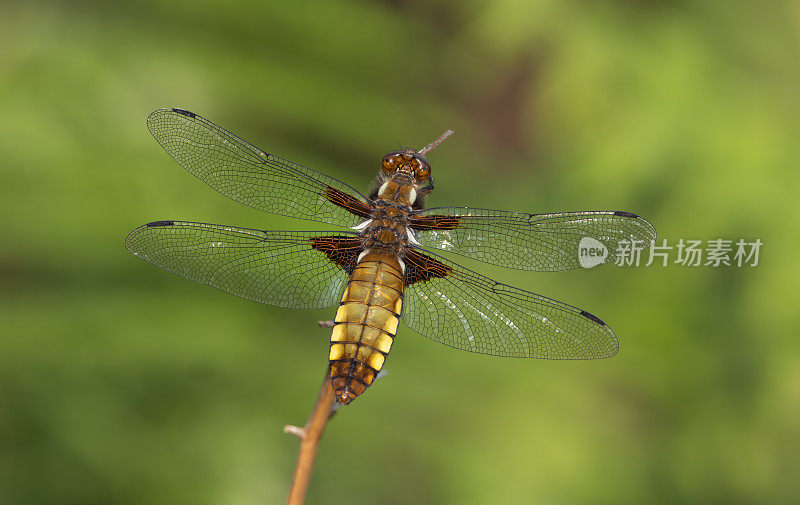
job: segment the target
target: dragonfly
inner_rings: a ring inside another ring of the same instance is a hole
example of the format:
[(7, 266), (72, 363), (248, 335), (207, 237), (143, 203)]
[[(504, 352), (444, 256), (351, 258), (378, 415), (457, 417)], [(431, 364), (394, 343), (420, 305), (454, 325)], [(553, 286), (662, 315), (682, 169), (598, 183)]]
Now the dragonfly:
[(337, 307), (330, 337), (329, 374), (337, 403), (347, 405), (364, 392), (379, 375), (394, 343), (400, 319), (411, 330), (453, 348), (495, 356), (549, 359), (592, 359), (612, 357), (618, 350), (618, 339), (606, 323), (588, 311), (494, 280), (460, 265), (438, 252), (457, 255), (493, 265), (528, 271), (563, 271), (579, 267), (578, 247), (587, 236), (608, 249), (607, 263), (614, 260), (619, 241), (653, 241), (657, 232), (648, 220), (627, 211), (585, 211), (536, 214), (465, 207), (424, 207), (435, 186), (427, 156), (451, 131), (422, 149), (403, 148), (389, 152), (381, 160), (376, 181), (366, 194), (339, 180), (264, 151), (197, 114), (180, 108), (163, 108), (150, 113), (146, 126), (165, 151), (189, 172), (220, 193), (240, 203), (269, 213), (338, 226), (342, 231), (272, 231), (189, 221), (167, 220), (153, 221), (131, 231), (125, 245), (132, 254), (169, 272), (243, 298), (283, 308), (306, 309)]

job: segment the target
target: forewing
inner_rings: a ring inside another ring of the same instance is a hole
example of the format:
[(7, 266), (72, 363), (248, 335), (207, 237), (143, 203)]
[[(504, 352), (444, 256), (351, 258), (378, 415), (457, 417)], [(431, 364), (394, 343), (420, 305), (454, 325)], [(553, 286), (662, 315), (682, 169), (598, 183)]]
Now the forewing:
[(593, 239), (601, 243), (608, 253), (603, 263), (616, 261), (618, 246), (621, 241), (637, 242), (647, 248), (657, 235), (654, 227), (645, 219), (632, 213), (621, 211), (596, 211), (537, 214), (470, 208), (433, 208), (423, 210), (410, 219), (410, 227), (418, 232), (418, 241), (424, 246), (436, 248), (495, 265), (524, 270), (547, 271), (562, 271), (580, 267), (579, 246), (592, 244), (591, 240), (580, 243), (584, 238)]
[(357, 234), (344, 234), (332, 235), (328, 232), (296, 232), (266, 231), (203, 223), (176, 221), (158, 221), (140, 227), (132, 231), (126, 239), (126, 247), (132, 253), (142, 259), (182, 277), (211, 286), (236, 296), (267, 304), (290, 308), (323, 308), (337, 305), (360, 250), (360, 240)]
[(154, 111), (147, 119), (148, 129), (168, 154), (191, 173), (222, 194), (241, 203), (266, 212), (348, 227), (354, 226), (370, 214), (367, 198), (350, 186), (338, 180), (263, 151), (199, 115), (180, 109), (168, 108)]
[(610, 357), (617, 353), (618, 343), (613, 332), (602, 320), (583, 310), (530, 292), (494, 281), (434, 254), (411, 250), (405, 256), (406, 276), (402, 320), (413, 330), (433, 340), (452, 347), (478, 353), (500, 356), (552, 359), (590, 359)]

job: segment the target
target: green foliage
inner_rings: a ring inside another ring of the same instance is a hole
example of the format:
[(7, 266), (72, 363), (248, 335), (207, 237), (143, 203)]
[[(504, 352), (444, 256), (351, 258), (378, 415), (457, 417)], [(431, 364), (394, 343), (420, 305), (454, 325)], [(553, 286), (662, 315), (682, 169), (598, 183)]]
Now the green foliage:
[(304, 422), (325, 370), (329, 333), (314, 326), (332, 311), (300, 312), (257, 305), (169, 275), (127, 254), (122, 243), (128, 230), (155, 219), (187, 219), (268, 229), (304, 229), (308, 224), (258, 213), (212, 192), (166, 156), (145, 130), (144, 117), (157, 107), (178, 106), (196, 111), (267, 150), (368, 188), (382, 155), (400, 143), (421, 147), (449, 127), (457, 133), (429, 157), (438, 184), (430, 205), (469, 205), (530, 211), (621, 209), (642, 214), (668, 239), (760, 238), (764, 244), (757, 268), (613, 268), (553, 274), (523, 274), (479, 266), (482, 272), (597, 313), (615, 329), (622, 346), (617, 358), (594, 362), (550, 362), (491, 358), (455, 351), (427, 340), (401, 326), (386, 377), (334, 419), (323, 441), (307, 503), (441, 504), (548, 503), (797, 503), (800, 499), (800, 409), (798, 278), (800, 54), (797, 3), (501, 1), (279, 3), (275, 2), (7, 2), (0, 6), (0, 416), (0, 502), (6, 504), (280, 504), (288, 488), (298, 442), (280, 432), (283, 424)]

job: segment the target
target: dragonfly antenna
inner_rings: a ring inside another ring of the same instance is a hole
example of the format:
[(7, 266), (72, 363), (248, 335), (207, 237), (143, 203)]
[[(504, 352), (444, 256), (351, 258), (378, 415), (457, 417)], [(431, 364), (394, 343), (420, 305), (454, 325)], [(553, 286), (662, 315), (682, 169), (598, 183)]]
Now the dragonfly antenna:
[(427, 153), (433, 150), (443, 142), (450, 136), (455, 132), (449, 129), (444, 132), (441, 136), (426, 146), (418, 151), (418, 153), (424, 156)]

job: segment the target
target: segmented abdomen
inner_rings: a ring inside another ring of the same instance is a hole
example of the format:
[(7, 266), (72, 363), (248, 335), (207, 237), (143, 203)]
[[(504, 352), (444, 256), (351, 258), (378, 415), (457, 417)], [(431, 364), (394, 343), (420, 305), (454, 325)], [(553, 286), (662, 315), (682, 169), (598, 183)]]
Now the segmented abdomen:
[(333, 387), (337, 400), (343, 404), (348, 404), (365, 390), (371, 384), (382, 367), (393, 343), (402, 307), (403, 285), (401, 266), (396, 256), (378, 252), (368, 252), (361, 259), (352, 273), (337, 312), (331, 338), (330, 355), (330, 373)]

